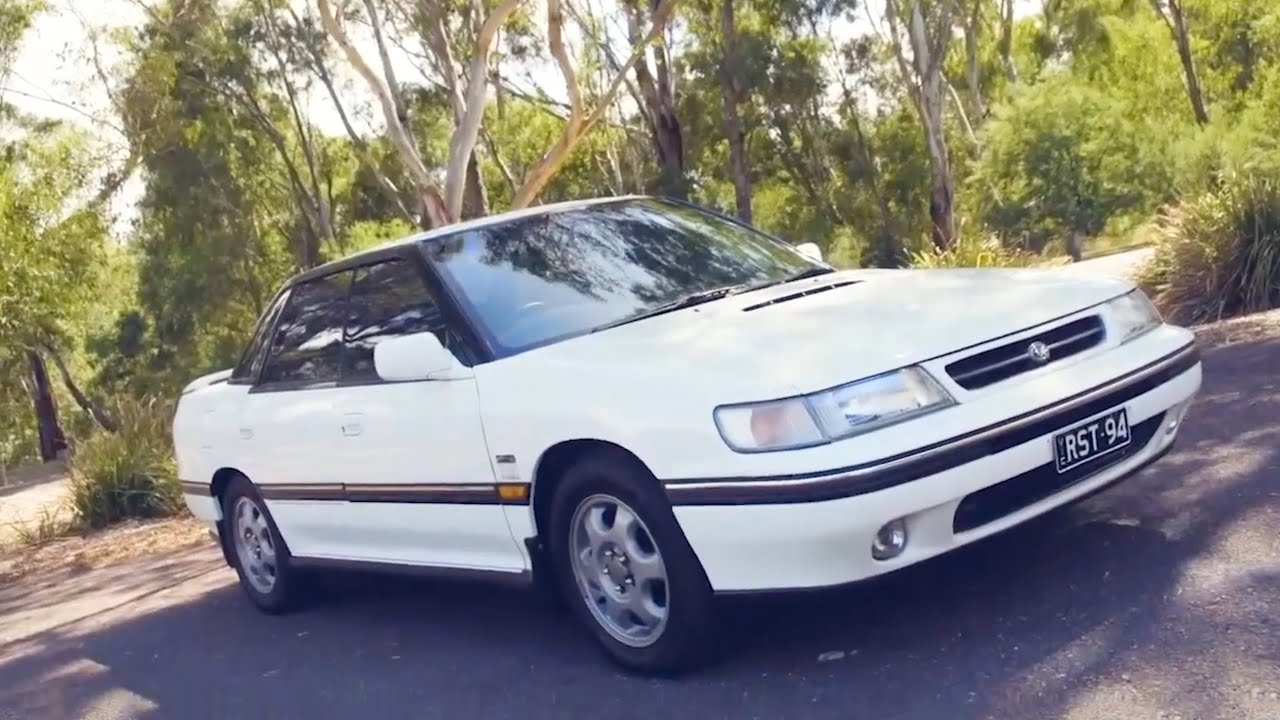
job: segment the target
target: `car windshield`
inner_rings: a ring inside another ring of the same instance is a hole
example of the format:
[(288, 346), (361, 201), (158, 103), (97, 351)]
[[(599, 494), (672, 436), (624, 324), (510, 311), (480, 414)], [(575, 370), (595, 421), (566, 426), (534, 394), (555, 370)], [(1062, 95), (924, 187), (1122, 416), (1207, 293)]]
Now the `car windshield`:
[(698, 294), (725, 288), (759, 285), (826, 268), (786, 244), (743, 225), (687, 205), (655, 199), (632, 199), (537, 214), (422, 242), (424, 251), (500, 357), (628, 321)]

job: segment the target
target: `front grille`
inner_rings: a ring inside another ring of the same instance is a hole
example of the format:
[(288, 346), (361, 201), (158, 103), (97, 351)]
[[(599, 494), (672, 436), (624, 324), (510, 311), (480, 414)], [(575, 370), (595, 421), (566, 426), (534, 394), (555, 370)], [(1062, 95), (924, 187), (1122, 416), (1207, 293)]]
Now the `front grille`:
[[(1100, 344), (1105, 336), (1104, 324), (1099, 316), (1093, 315), (1067, 323), (1044, 332), (984, 351), (948, 364), (945, 370), (956, 383), (967, 390), (982, 388), (1067, 357), (1081, 353)], [(1048, 357), (1037, 360), (1030, 353), (1031, 345), (1042, 342), (1048, 351)]]
[(1164, 412), (1131, 427), (1132, 438), (1130, 444), (1097, 460), (1059, 474), (1053, 461), (1019, 475), (966, 496), (958, 506), (953, 521), (953, 532), (959, 533), (977, 528), (1000, 519), (1064, 490), (1132, 457), (1146, 447), (1163, 420)]

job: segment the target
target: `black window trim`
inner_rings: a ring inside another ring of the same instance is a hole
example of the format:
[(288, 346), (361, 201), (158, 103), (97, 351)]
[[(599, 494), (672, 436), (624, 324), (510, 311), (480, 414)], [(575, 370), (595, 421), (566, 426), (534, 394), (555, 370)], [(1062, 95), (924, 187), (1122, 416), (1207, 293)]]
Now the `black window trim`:
[[(286, 284), (273, 295), (255, 328), (254, 334), (232, 371), (233, 375), (241, 366), (247, 363), (251, 371), (248, 376), (241, 378), (228, 377), (227, 384), (252, 386), (258, 383), (265, 359), (271, 348), (278, 330), (279, 320), (288, 301), (288, 296), (292, 294), (293, 284)], [(249, 347), (259, 332), (266, 332), (266, 339), (251, 358), (248, 354)], [(279, 311), (272, 313), (279, 303)]]
[[(453, 330), (472, 358), (471, 368), (509, 356), (498, 352), (479, 329), (478, 321), (448, 286), (428, 256), (427, 249), (434, 243), (446, 241), (477, 228), (460, 226), (456, 229), (428, 236), (422, 233), (407, 237), (386, 247), (358, 253), (299, 273), (288, 280), (277, 294), (289, 292), (299, 284), (327, 276), (392, 259), (406, 259), (418, 268), (428, 292), (436, 301), (445, 320), (446, 328)], [(664, 202), (710, 215), (756, 233), (798, 253), (794, 244), (780, 237), (716, 209), (676, 198), (662, 195), (632, 195), (599, 200), (584, 206), (569, 207), (564, 210), (589, 210), (596, 207), (606, 207), (646, 200)], [(329, 381), (324, 383), (260, 383), (262, 369), (260, 366), (250, 379), (237, 381), (233, 384), (250, 386), (250, 392), (263, 392), (308, 389), (388, 382), (380, 380), (346, 381)], [(500, 227), (518, 221), (523, 218), (509, 218), (486, 223), (483, 228)], [(271, 329), (271, 341), (263, 352), (268, 352), (278, 330), (278, 314)], [(561, 212), (552, 207), (545, 212)]]
[[(445, 322), (446, 332), (452, 331), (465, 347), (465, 354), (457, 359), (467, 366), (468, 354), (472, 360), (470, 367), (493, 360), (492, 350), (479, 341), (478, 336), (470, 322), (460, 311), (452, 295), (445, 295), (443, 285), (426, 259), (417, 249), (417, 243), (409, 242), (374, 251), (358, 254), (297, 274), (289, 280), (277, 295), (289, 292), (301, 284), (345, 273), (352, 273), (352, 282), (347, 282), (345, 299), (350, 299), (354, 281), (354, 273), (361, 268), (396, 260), (406, 261), (416, 270), (425, 290), (438, 307)], [(250, 385), (249, 393), (289, 392), (359, 386), (421, 382), (434, 382), (429, 380), (389, 381), (378, 378), (359, 378), (317, 381), (288, 381), (262, 382), (262, 372), (266, 365), (265, 360), (249, 380), (237, 383)], [(270, 340), (262, 351), (269, 354), (279, 331), (280, 312), (274, 319), (270, 332)]]

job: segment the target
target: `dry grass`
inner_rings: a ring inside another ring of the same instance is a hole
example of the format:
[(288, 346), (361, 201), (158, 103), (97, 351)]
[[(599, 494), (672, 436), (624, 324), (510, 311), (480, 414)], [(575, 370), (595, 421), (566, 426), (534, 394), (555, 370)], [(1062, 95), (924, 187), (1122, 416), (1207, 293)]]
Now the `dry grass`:
[(0, 581), (7, 582), (33, 573), (71, 570), (81, 571), (147, 556), (170, 553), (203, 544), (213, 544), (206, 525), (188, 516), (158, 520), (130, 520), (86, 535), (46, 539), (34, 544), (16, 544), (0, 549)]

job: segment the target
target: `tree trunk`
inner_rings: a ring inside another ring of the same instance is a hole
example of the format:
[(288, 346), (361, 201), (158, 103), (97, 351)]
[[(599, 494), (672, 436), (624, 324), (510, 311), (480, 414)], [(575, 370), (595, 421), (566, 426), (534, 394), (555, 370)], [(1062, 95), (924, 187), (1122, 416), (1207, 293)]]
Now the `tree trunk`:
[(867, 173), (867, 180), (872, 194), (875, 198), (881, 219), (881, 227), (876, 240), (873, 244), (869, 262), (874, 267), (894, 268), (904, 266), (906, 259), (906, 253), (899, 236), (895, 219), (888, 200), (880, 186), (879, 170), (875, 160), (875, 149), (863, 131), (858, 113), (858, 108), (854, 105), (848, 89), (844, 84), (842, 76), (842, 85), (850, 119)]
[(1019, 80), (1017, 68), (1012, 58), (1012, 36), (1014, 21), (1014, 12), (1015, 0), (1002, 0), (1002, 10), (1001, 33), (999, 44), (999, 51), (1004, 68), (1010, 82), (1016, 84)]
[(28, 358), (33, 386), (32, 396), (38, 431), (41, 459), (45, 462), (56, 460), (60, 452), (66, 449), (66, 440), (59, 422), (57, 411), (47, 370), (42, 357), (34, 350), (27, 350)]
[(118, 423), (103, 410), (89, 399), (75, 381), (60, 354), (52, 346), (47, 346), (46, 350), (58, 369), (65, 386), (78, 406), (92, 418), (98, 426), (109, 432), (118, 432)]
[(465, 220), (484, 216), (488, 214), (488, 199), (479, 165), (479, 159), (473, 148), (467, 168), (461, 219)]
[(1072, 228), (1066, 240), (1066, 249), (1073, 262), (1080, 262), (1083, 258), (1083, 234), (1078, 230)]
[(966, 62), (966, 81), (971, 103), (971, 119), (973, 126), (982, 123), (986, 115), (986, 109), (981, 86), (981, 71), (979, 54), (981, 25), (983, 20), (982, 11), (982, 0), (974, 0), (971, 11), (964, 24), (964, 31)]
[(330, 0), (315, 0), (323, 27), (330, 38), (336, 42), (351, 65), (365, 81), (377, 100), (382, 112), (388, 133), (409, 176), (414, 183), (421, 203), (420, 225), (425, 228), (437, 227), (451, 223), (454, 219), (448, 212), (444, 197), (424, 164), (406, 125), (402, 122), (393, 93), (364, 58), (347, 33)]
[(953, 205), (954, 193), (950, 172), (948, 152), (942, 132), (941, 111), (930, 121), (925, 123), (925, 133), (930, 159), (930, 205), (931, 235), (934, 245), (940, 249), (946, 249), (952, 244), (955, 234)]
[(919, 2), (913, 2), (908, 27), (908, 33), (918, 80), (918, 106), (924, 138), (930, 161), (930, 202), (931, 236), (936, 248), (945, 249), (951, 245), (955, 234), (953, 206), (954, 192), (943, 120), (944, 100), (943, 95), (945, 79), (942, 74), (942, 59), (945, 55), (946, 39), (950, 25), (942, 20), (934, 20), (941, 26), (934, 29), (940, 34), (936, 40), (930, 37)]
[(1209, 120), (1197, 72), (1191, 50), (1189, 36), (1180, 0), (1168, 0), (1170, 14), (1169, 23), (1184, 71), (1188, 95), (1197, 124), (1204, 125), (1208, 124)]
[(626, 62), (619, 67), (611, 83), (595, 100), (595, 108), (588, 114), (576, 73), (561, 36), (562, 18), (559, 0), (548, 0), (548, 47), (564, 78), (570, 99), (570, 115), (560, 137), (534, 166), (528, 170), (524, 181), (513, 197), (511, 209), (521, 209), (531, 205), (578, 143), (604, 116), (626, 79), (642, 56), (646, 46), (655, 40), (674, 11), (677, 0), (661, 0), (653, 14), (649, 31), (640, 44), (634, 47)]
[[(675, 108), (674, 90), (665, 45), (660, 41), (655, 44), (656, 71), (651, 71), (647, 59), (642, 59), (636, 63), (634, 71), (638, 88), (645, 107), (642, 115), (648, 127), (656, 154), (661, 177), (662, 192), (683, 199), (687, 199), (688, 189), (685, 174), (685, 164), (682, 129)], [(632, 44), (641, 41), (640, 24), (636, 12), (629, 14), (629, 26)], [(651, 4), (650, 11), (656, 10), (658, 3), (654, 0)]]
[(731, 174), (734, 181), (737, 216), (746, 223), (752, 223), (750, 167), (746, 149), (745, 137), (738, 106), (740, 99), (740, 71), (737, 54), (737, 42), (734, 17), (734, 0), (722, 0), (721, 26), (723, 49), (720, 75), (723, 104), (723, 120), (729, 147)]

